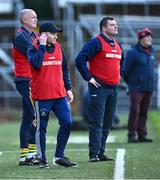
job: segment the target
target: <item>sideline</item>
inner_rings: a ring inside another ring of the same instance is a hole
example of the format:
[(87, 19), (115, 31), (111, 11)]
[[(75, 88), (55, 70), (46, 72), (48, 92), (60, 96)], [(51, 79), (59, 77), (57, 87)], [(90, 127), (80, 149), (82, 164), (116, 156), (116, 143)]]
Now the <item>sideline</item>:
[(114, 175), (113, 179), (116, 180), (124, 180), (124, 172), (125, 160), (124, 162), (125, 154), (126, 150), (122, 148), (121, 149), (117, 149), (116, 161), (115, 164)]
[[(70, 135), (68, 142), (66, 143), (71, 144), (87, 144), (89, 143), (89, 139), (88, 136), (76, 135), (72, 135), (71, 137)], [(57, 144), (56, 139), (53, 138), (53, 136), (47, 136), (46, 143), (51, 144)], [(107, 143), (114, 143), (116, 139), (116, 136), (110, 135), (109, 134), (107, 141)]]
[[(88, 151), (88, 148), (77, 148), (79, 149), (75, 148), (77, 149), (73, 148), (75, 149), (70, 148), (66, 148), (66, 150), (64, 151), (68, 152), (66, 151), (71, 152), (81, 152), (79, 151), (84, 152)], [(8, 151), (4, 151), (0, 153), (7, 153), (11, 154), (14, 153), (12, 154), (19, 153), (19, 151), (18, 150), (14, 151), (10, 151), (12, 150)], [(106, 151), (115, 151), (118, 149), (112, 148), (110, 148)], [(55, 149), (51, 149), (47, 150), (47, 152), (53, 152), (54, 150)]]
[[(89, 142), (89, 140), (88, 135), (84, 136), (85, 135), (81, 136), (83, 135), (71, 135), (69, 138), (68, 142), (66, 143), (69, 144), (88, 144)], [(57, 144), (56, 138), (52, 136), (47, 136), (46, 140), (46, 144)], [(114, 143), (116, 141), (117, 137), (113, 135), (109, 135), (107, 141), (107, 143)], [(19, 143), (18, 138), (16, 142), (15, 140), (12, 144), (14, 145), (18, 145)]]
[[(71, 152), (78, 152), (79, 151), (84, 152), (88, 151), (87, 147), (86, 149), (84, 148), (82, 149), (67, 149), (64, 151), (68, 152), (66, 151)], [(19, 151), (17, 150), (15, 151), (6, 151), (0, 152), (0, 156), (2, 153), (14, 154), (15, 153), (19, 153)], [(53, 149), (54, 150), (49, 149), (49, 150), (46, 151), (48, 152), (52, 152), (55, 150)]]

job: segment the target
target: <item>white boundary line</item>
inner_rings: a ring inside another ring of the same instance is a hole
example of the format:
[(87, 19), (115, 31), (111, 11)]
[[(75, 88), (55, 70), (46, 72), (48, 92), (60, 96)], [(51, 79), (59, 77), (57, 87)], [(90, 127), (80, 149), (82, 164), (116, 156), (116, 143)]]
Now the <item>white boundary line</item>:
[[(66, 151), (71, 152), (75, 152), (78, 151), (76, 152), (81, 151), (83, 152), (84, 151), (88, 151), (87, 147), (86, 149), (67, 149), (64, 151), (68, 152)], [(17, 151), (15, 151), (9, 150), (11, 151), (6, 151), (0, 152), (1, 153), (9, 153), (10, 154), (15, 153), (19, 153), (18, 149)], [(51, 150), (50, 148), (49, 150), (46, 151), (49, 152), (54, 152), (55, 150), (56, 149)], [(0, 153), (0, 155), (1, 155), (1, 154)]]
[(115, 164), (114, 175), (113, 179), (116, 180), (124, 180), (124, 169), (125, 163), (124, 159), (126, 150), (122, 148), (123, 149), (117, 149), (116, 161)]
[[(66, 151), (71, 152), (76, 152), (80, 151), (83, 152), (88, 151), (88, 148), (81, 148), (79, 149), (75, 148), (77, 149), (73, 148), (74, 149), (70, 148), (66, 148), (66, 150), (64, 151), (68, 152)], [(19, 151), (17, 150), (11, 151), (13, 150), (8, 150), (10, 151), (1, 151), (0, 153), (19, 153)], [(106, 151), (115, 151), (118, 149), (114, 148), (111, 148)], [(49, 152), (54, 152), (55, 150), (56, 149), (51, 150), (53, 149), (50, 149), (46, 151)]]
[[(116, 180), (124, 180), (124, 172), (125, 160), (124, 162), (125, 154), (126, 150), (122, 148), (121, 149), (117, 149), (116, 160), (115, 164), (114, 175), (113, 179)], [(76, 150), (81, 151), (88, 151), (88, 149), (68, 149), (65, 151), (78, 151)], [(6, 153), (14, 153), (19, 151), (4, 151), (4, 152), (0, 152), (0, 156), (5, 152)], [(50, 149), (49, 151), (51, 151)]]
[[(70, 135), (68, 142), (66, 143), (71, 144), (87, 144), (89, 143), (89, 139), (88, 136), (76, 135), (72, 135), (71, 137)], [(51, 144), (57, 144), (57, 140), (54, 138), (52, 137), (54, 136), (47, 136), (46, 143)], [(114, 143), (116, 138), (115, 136), (111, 135), (109, 135), (107, 139), (107, 143)]]

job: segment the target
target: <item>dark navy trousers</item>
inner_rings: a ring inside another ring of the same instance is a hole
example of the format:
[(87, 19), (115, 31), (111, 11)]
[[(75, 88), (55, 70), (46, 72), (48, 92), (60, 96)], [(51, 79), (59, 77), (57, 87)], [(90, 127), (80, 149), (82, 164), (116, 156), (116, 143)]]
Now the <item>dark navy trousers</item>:
[(36, 127), (34, 106), (31, 95), (30, 90), (29, 81), (17, 81), (16, 83), (15, 81), (16, 88), (19, 93), (22, 97), (22, 109), (23, 109), (21, 125), (20, 126), (20, 148), (28, 148), (28, 144), (35, 144), (35, 137)]
[(106, 146), (106, 142), (109, 132), (110, 129), (112, 125), (112, 120), (115, 113), (117, 98), (117, 87), (111, 88), (102, 86), (97, 88), (91, 84), (89, 82), (89, 92), (91, 101), (89, 107), (89, 120), (90, 118), (89, 125), (89, 154), (90, 158), (94, 157), (100, 153), (104, 153), (105, 151)]
[(71, 110), (70, 105), (68, 101), (67, 97), (63, 97), (65, 98), (53, 99), (49, 100), (45, 100), (35, 101), (37, 118), (37, 125), (36, 138), (36, 142), (38, 150), (39, 155), (42, 160), (46, 161), (46, 138), (47, 128), (50, 112), (53, 111), (57, 118), (58, 118), (60, 127), (59, 128), (57, 136), (57, 144), (55, 153), (55, 157), (60, 158), (64, 156), (64, 152), (71, 130), (72, 119), (71, 116)]

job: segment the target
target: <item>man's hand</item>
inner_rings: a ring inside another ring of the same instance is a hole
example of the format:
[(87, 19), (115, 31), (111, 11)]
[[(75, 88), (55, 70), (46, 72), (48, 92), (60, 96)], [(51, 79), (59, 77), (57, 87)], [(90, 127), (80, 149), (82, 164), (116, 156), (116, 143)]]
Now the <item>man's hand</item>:
[(39, 38), (40, 45), (46, 45), (47, 43), (47, 35), (43, 33), (42, 34)]
[(69, 100), (70, 104), (72, 102), (74, 98), (73, 94), (71, 90), (68, 90), (67, 92), (67, 96)]
[(101, 85), (92, 77), (89, 81), (89, 83), (93, 84), (96, 88), (100, 87)]

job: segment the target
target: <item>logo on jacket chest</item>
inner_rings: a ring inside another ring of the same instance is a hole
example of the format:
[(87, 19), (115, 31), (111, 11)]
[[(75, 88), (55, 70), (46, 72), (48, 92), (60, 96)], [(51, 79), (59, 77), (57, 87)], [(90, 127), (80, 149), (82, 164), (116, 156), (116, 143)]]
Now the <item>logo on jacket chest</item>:
[(120, 54), (111, 52), (112, 53), (106, 53), (105, 56), (106, 58), (110, 58), (121, 59), (121, 55)]
[(53, 55), (50, 56), (46, 56), (44, 57), (45, 59), (43, 62), (43, 66), (57, 65), (61, 65), (62, 63), (61, 59), (60, 61), (58, 57), (57, 58)]
[(60, 61), (43, 61), (43, 66), (52, 65), (61, 65), (63, 63)]

